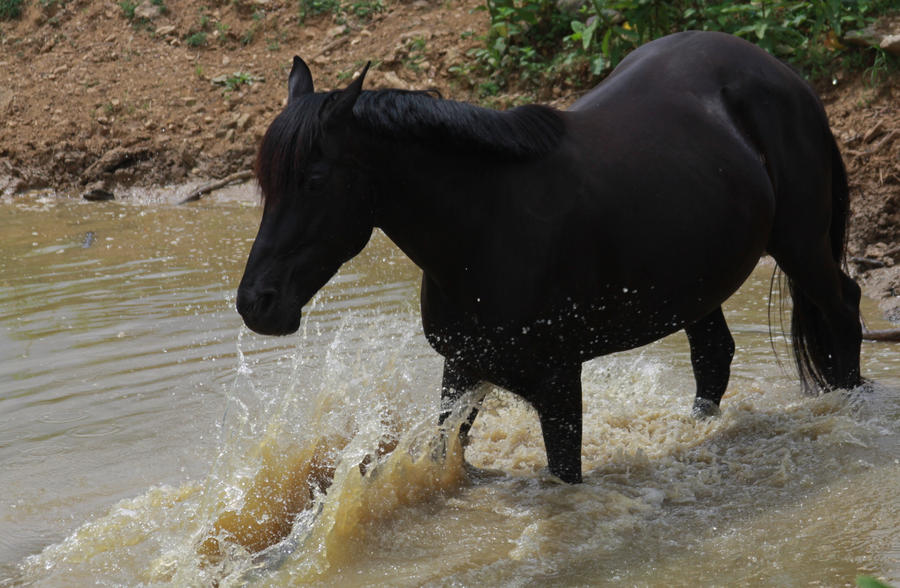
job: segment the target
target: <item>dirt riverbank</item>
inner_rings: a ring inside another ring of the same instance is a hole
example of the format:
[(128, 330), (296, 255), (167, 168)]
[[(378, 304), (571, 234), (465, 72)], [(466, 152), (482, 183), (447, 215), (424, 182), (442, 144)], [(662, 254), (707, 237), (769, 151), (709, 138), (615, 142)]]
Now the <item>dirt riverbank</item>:
[[(51, 188), (64, 195), (102, 194), (127, 195), (129, 188), (196, 183), (249, 169), (261, 134), (283, 105), (286, 77), (292, 55), (299, 54), (311, 63), (316, 80), (326, 89), (343, 85), (368, 59), (376, 62), (368, 80), (370, 87), (438, 88), (446, 98), (474, 100), (469, 82), (451, 74), (450, 68), (468, 61), (467, 52), (487, 29), (489, 19), (476, 0), (387, 2), (369, 18), (346, 12), (340, 19), (330, 13), (301, 19), (297, 3), (278, 0), (214, 1), (204, 5), (184, 0), (146, 0), (142, 2), (42, 1), (27, 2), (21, 19), (0, 22), (0, 194), (10, 195), (34, 188)], [(870, 294), (881, 299), (887, 316), (900, 321), (900, 78), (895, 76), (873, 83), (870, 75), (835, 73), (834, 84), (820, 88), (849, 170), (854, 201), (850, 238), (851, 267)], [(584, 89), (563, 87), (547, 89), (539, 99), (564, 108)], [(375, 6), (361, 2), (353, 7)]]

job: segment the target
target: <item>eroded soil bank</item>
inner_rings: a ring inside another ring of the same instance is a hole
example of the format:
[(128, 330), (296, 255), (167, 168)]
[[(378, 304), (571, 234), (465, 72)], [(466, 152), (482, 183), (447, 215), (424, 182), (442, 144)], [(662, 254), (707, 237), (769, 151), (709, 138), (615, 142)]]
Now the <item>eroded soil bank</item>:
[[(183, 0), (128, 2), (70, 0), (66, 2), (28, 2), (20, 20), (0, 22), (0, 194), (10, 195), (38, 187), (76, 196), (99, 190), (127, 198), (130, 188), (196, 183), (249, 169), (264, 129), (282, 106), (291, 57), (298, 53), (309, 62), (322, 89), (342, 86), (368, 59), (376, 63), (369, 77), (370, 87), (438, 88), (448, 99), (475, 100), (472, 83), (449, 70), (471, 59), (466, 54), (490, 23), (478, 0), (384, 2), (382, 11), (365, 18), (346, 12), (340, 19), (330, 13), (301, 19), (297, 3), (278, 0), (249, 0), (200, 4)], [(900, 321), (900, 81), (896, 75), (874, 80), (871, 74), (835, 72), (833, 83), (820, 88), (850, 174), (853, 202), (850, 242), (850, 265), (871, 296), (881, 299), (887, 317)], [(585, 88), (548, 87), (538, 99), (564, 108)]]

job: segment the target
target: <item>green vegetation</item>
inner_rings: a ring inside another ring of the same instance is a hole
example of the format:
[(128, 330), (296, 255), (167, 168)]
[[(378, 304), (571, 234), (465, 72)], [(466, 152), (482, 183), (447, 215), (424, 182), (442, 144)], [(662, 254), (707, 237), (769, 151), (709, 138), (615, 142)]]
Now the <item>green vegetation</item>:
[(369, 20), (376, 14), (384, 11), (384, 5), (382, 0), (299, 0), (299, 11), (301, 23), (308, 17), (331, 13), (338, 24), (344, 24), (351, 17), (364, 22)]
[(304, 21), (307, 17), (330, 13), (337, 14), (340, 10), (341, 3), (340, 0), (299, 0), (300, 21)]
[(814, 1), (780, 0), (730, 1), (712, 0), (583, 0), (583, 4), (570, 4), (568, 11), (554, 0), (486, 0), (485, 10), (490, 14), (491, 26), (482, 46), (471, 51), (476, 66), (454, 68), (457, 75), (470, 80), (480, 78), (480, 93), (484, 96), (508, 89), (511, 83), (532, 87), (554, 82), (584, 83), (609, 71), (631, 50), (653, 39), (681, 30), (712, 30), (726, 32), (748, 39), (814, 77), (823, 73), (828, 65), (846, 49), (838, 41), (845, 30), (863, 27), (877, 15), (896, 5), (896, 0), (818, 0)]
[(130, 0), (121, 0), (118, 4), (127, 20), (133, 21), (135, 17), (135, 11), (137, 7), (137, 2)]
[(18, 18), (21, 16), (23, 1), (25, 0), (0, 0), (0, 20), (9, 20)]
[(185, 38), (185, 42), (189, 47), (196, 48), (206, 45), (207, 39), (207, 33), (203, 31), (199, 31), (190, 34)]
[[(117, 3), (122, 11), (123, 15), (132, 25), (135, 30), (144, 29), (152, 31), (151, 18), (146, 16), (138, 17), (137, 9), (139, 5), (138, 0), (121, 0)], [(159, 14), (165, 14), (169, 11), (163, 0), (151, 0), (151, 4), (156, 7)], [(53, 1), (55, 0), (42, 0), (42, 2)]]
[(235, 73), (225, 78), (223, 83), (228, 91), (234, 91), (244, 85), (249, 85), (254, 81), (254, 77), (250, 74), (243, 72), (235, 72)]
[(876, 579), (876, 578), (869, 576), (860, 576), (856, 578), (856, 583), (859, 588), (891, 588), (891, 586)]
[(407, 55), (403, 60), (404, 66), (409, 69), (416, 72), (421, 71), (422, 65), (426, 60), (425, 52), (427, 43), (425, 39), (421, 37), (414, 37), (406, 40), (405, 47), (407, 51)]

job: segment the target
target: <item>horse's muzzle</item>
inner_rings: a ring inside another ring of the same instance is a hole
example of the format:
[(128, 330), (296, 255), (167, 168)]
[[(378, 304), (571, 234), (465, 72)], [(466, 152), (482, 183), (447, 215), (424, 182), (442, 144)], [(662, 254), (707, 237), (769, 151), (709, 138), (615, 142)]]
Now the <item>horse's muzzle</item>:
[(300, 324), (300, 309), (290, 304), (286, 305), (276, 289), (264, 289), (258, 290), (252, 287), (242, 286), (238, 288), (236, 307), (246, 326), (255, 332), (265, 335), (287, 335), (297, 331)]

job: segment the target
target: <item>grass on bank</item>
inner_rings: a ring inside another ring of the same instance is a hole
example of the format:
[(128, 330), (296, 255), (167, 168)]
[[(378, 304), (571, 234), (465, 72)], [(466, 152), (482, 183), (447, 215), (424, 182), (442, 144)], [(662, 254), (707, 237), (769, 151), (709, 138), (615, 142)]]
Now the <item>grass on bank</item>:
[(487, 0), (482, 8), (490, 14), (489, 32), (481, 38), (483, 45), (469, 51), (474, 63), (453, 68), (455, 74), (477, 86), (482, 97), (509, 91), (513, 85), (520, 90), (562, 83), (578, 86), (588, 85), (606, 74), (633, 49), (653, 39), (681, 30), (712, 30), (733, 34), (753, 42), (796, 67), (811, 78), (822, 77), (837, 59), (850, 59), (850, 66), (897, 69), (897, 60), (881, 50), (851, 53), (840, 41), (847, 31), (864, 28), (880, 15), (897, 8), (896, 0), (758, 0), (752, 1), (682, 0)]

